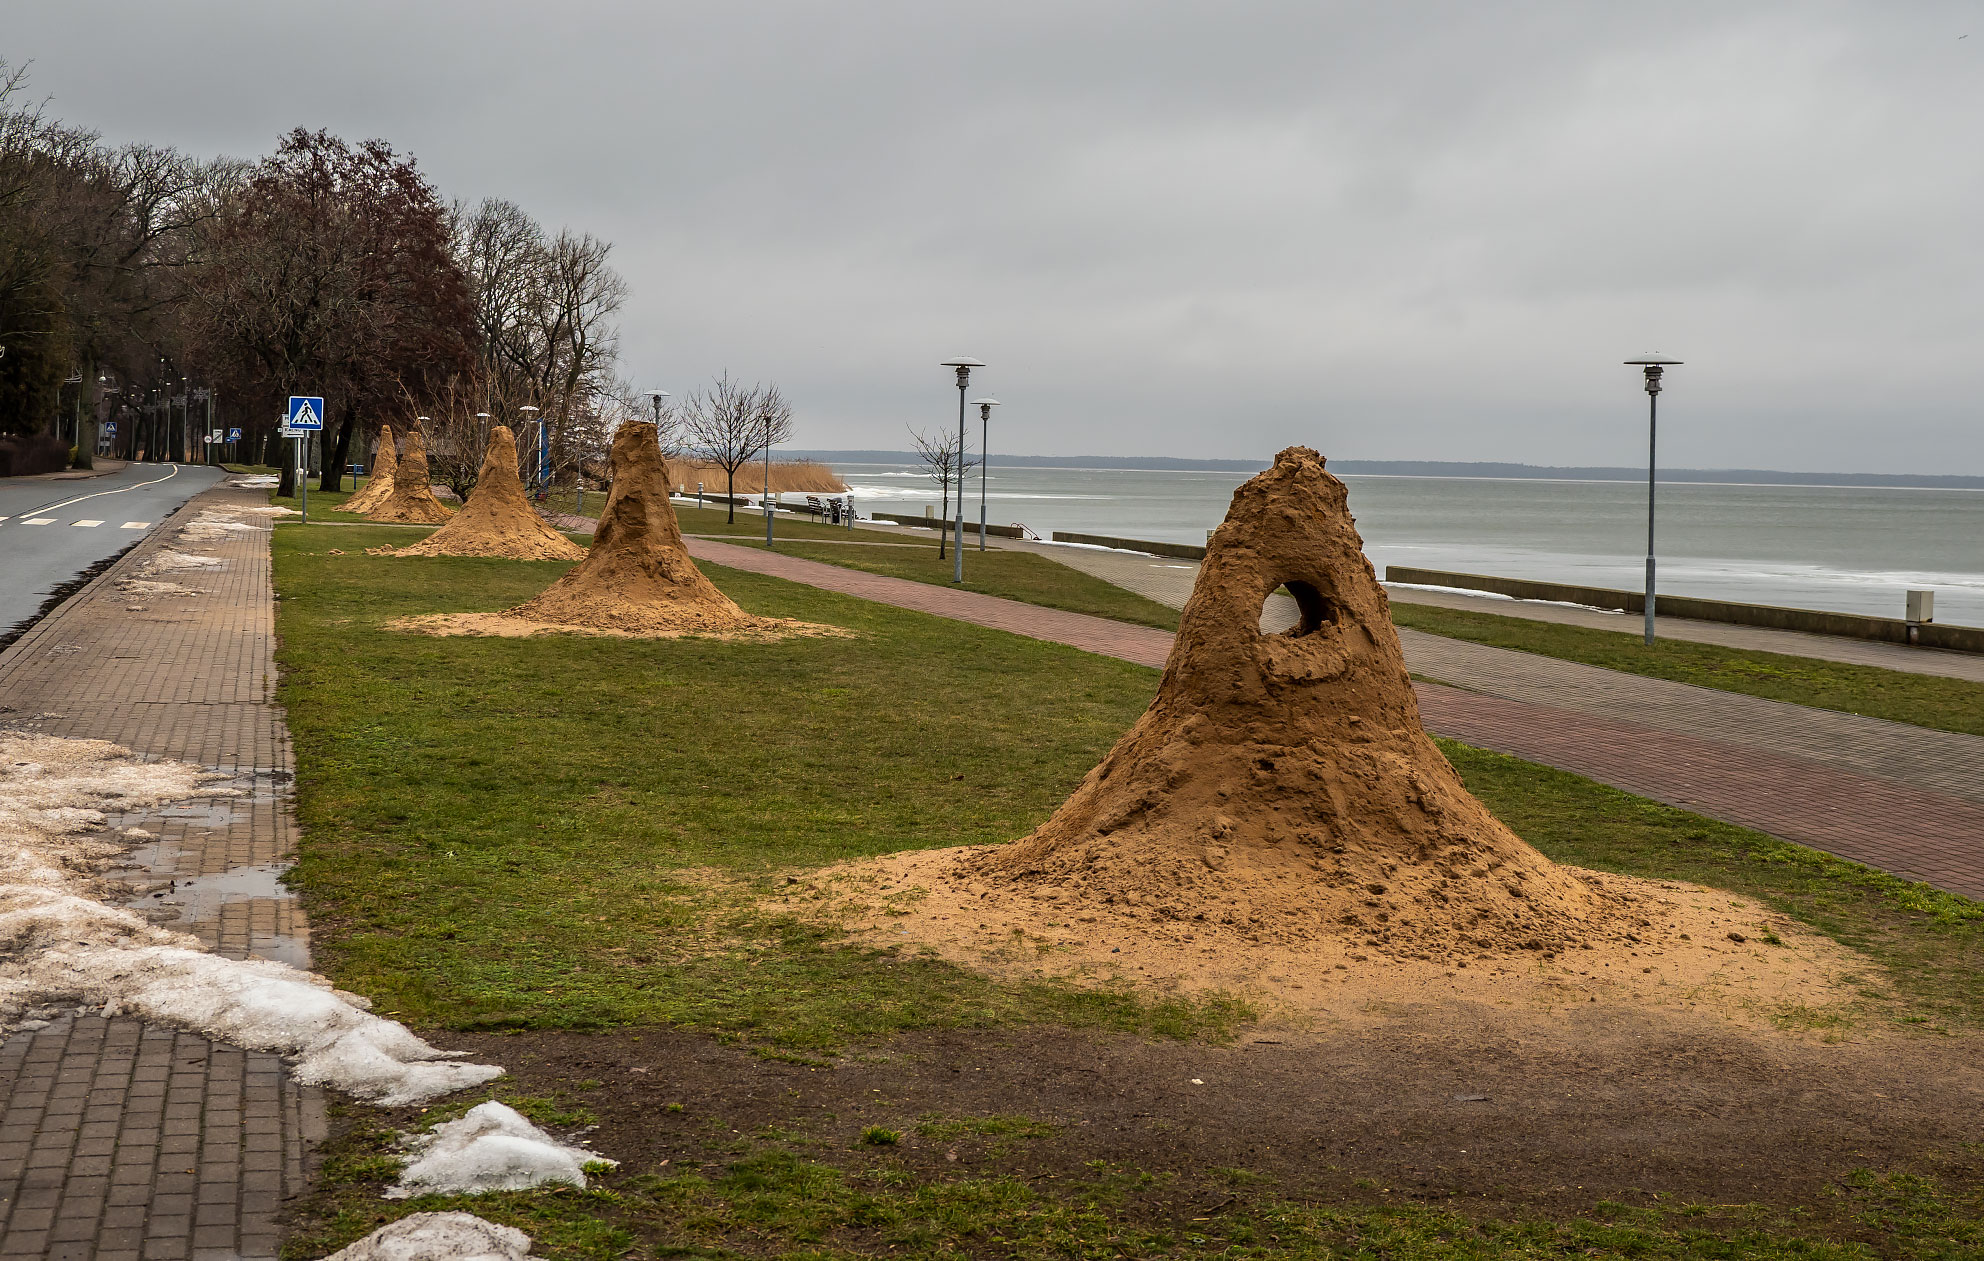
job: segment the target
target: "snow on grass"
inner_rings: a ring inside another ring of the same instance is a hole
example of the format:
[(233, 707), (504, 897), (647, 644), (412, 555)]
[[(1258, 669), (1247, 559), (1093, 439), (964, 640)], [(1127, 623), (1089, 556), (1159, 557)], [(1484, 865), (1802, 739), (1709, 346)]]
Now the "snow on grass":
[(144, 761), (110, 742), (0, 734), (0, 1028), (29, 1021), (44, 1008), (78, 1004), (195, 1031), (250, 1049), (275, 1051), (292, 1059), (296, 1078), (390, 1105), (417, 1103), (500, 1076), (500, 1067), (458, 1062), (392, 1021), (369, 1014), (368, 999), (334, 990), (325, 978), (275, 961), (227, 959), (205, 952), (195, 938), (155, 926), (134, 912), (99, 900), (100, 874), (126, 847), (106, 834), (106, 810), (133, 811), (187, 798), (237, 795), (214, 782), (226, 778), (182, 763)]
[(418, 1155), (405, 1168), (397, 1185), (386, 1193), (389, 1199), (424, 1194), (473, 1194), (494, 1191), (516, 1191), (553, 1183), (565, 1183), (584, 1189), (587, 1185), (584, 1168), (589, 1162), (616, 1163), (582, 1148), (562, 1144), (501, 1102), (489, 1101), (478, 1105), (458, 1120), (439, 1125), (429, 1134), (410, 1137), (408, 1147)]
[(520, 1230), (495, 1224), (465, 1212), (417, 1213), (385, 1226), (323, 1260), (329, 1261), (523, 1261), (529, 1254), (531, 1238)]

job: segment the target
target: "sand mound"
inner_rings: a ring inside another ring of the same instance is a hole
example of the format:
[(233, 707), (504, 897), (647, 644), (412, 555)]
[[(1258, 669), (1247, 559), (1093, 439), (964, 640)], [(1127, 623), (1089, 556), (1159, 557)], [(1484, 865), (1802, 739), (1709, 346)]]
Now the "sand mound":
[(631, 421), (617, 430), (611, 452), (612, 485), (591, 547), (584, 560), (538, 597), (506, 612), (508, 617), (552, 628), (586, 628), (646, 635), (689, 632), (715, 635), (777, 626), (788, 633), (793, 624), (746, 614), (702, 575), (686, 551), (670, 500), (667, 476), (653, 424)]
[(502, 425), (492, 428), (489, 446), (475, 486), (465, 507), (441, 528), (418, 543), (399, 548), (370, 549), (376, 554), (403, 556), (428, 555), (492, 557), (531, 560), (578, 560), (586, 551), (557, 532), (533, 510), (526, 497), (517, 472), (517, 451), (511, 431)]
[(450, 511), (433, 496), (423, 437), (417, 428), (407, 434), (405, 451), (395, 466), (390, 493), (384, 501), (366, 514), (369, 520), (384, 522), (423, 523), (441, 523), (448, 520)]
[[(1213, 536), (1154, 703), (1055, 814), (1033, 834), (1013, 844), (892, 857), (840, 870), (855, 881), (915, 882), (930, 908), (894, 925), (911, 939), (968, 955), (982, 928), (1009, 941), (1061, 934), (1048, 948), (1080, 954), (1084, 942), (1102, 942), (1106, 959), (1161, 947), (1174, 953), (1158, 967), (1177, 984), (1252, 974), (1263, 962), (1313, 977), (1365, 962), (1406, 975), (1550, 966), (1619, 971), (1648, 950), (1672, 956), (1733, 944), (1717, 916), (1700, 917), (1656, 887), (1555, 865), (1500, 823), (1469, 792), (1424, 731), (1389, 610), (1347, 508), (1346, 490), (1312, 449), (1292, 448), (1235, 493), (1226, 521)], [(1285, 586), (1301, 619), (1279, 635), (1258, 630), (1263, 601)], [(1791, 971), (1829, 993), (1802, 965)]]
[(393, 490), (397, 459), (393, 432), (389, 425), (381, 425), (373, 468), (365, 486), (345, 502), (342, 510), (353, 513), (369, 513), (389, 499)]

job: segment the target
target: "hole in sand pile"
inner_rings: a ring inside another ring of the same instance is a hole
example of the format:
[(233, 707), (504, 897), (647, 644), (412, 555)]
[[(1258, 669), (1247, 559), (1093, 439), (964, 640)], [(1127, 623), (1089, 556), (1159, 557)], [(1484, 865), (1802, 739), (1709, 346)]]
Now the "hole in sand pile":
[(1338, 614), (1336, 604), (1324, 596), (1312, 584), (1298, 580), (1289, 580), (1283, 584), (1296, 603), (1300, 614), (1299, 621), (1283, 633), (1290, 638), (1298, 638), (1314, 634), (1326, 625), (1335, 626)]

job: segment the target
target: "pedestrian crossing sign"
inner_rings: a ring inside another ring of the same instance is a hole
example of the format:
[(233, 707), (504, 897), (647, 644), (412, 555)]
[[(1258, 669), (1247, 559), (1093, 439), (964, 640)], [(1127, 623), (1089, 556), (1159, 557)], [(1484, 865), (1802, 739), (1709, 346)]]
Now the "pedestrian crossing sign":
[(321, 431), (323, 427), (324, 401), (322, 397), (304, 396), (290, 396), (286, 427), (295, 431)]
[(232, 442), (240, 440), (243, 431), (238, 427), (234, 427), (227, 430), (227, 441)]

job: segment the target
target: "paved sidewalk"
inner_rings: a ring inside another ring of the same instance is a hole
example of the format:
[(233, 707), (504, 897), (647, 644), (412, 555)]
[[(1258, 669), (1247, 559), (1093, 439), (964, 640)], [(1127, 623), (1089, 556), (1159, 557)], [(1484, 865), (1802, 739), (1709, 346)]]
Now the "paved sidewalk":
[[(179, 514), (0, 656), (0, 725), (13, 730), (113, 740), (148, 756), (188, 761), (227, 773), (243, 795), (186, 801), (156, 814), (112, 819), (156, 834), (118, 875), (130, 885), (133, 904), (232, 957), (255, 954), (307, 965), (307, 927), (277, 876), (292, 853), (294, 825), (285, 800), (293, 769), (286, 731), (275, 701), (274, 633), (268, 533), (259, 530), (210, 541), (177, 541), (178, 530), (204, 509), (266, 507), (266, 491), (232, 491), (223, 484), (190, 500)], [(0, 1258), (273, 1258), (277, 1251), (279, 1209), (305, 1187), (310, 1143), (324, 1131), (323, 1094), (291, 1083), (279, 1057), (209, 1042), (203, 1037), (79, 1011), (0, 1042)], [(166, 546), (217, 556), (221, 566), (150, 575), (195, 590), (192, 596), (141, 594), (119, 586)]]
[[(1759, 830), (1973, 897), (1984, 898), (1984, 740), (1655, 680), (1407, 631), (1401, 636), (1413, 671), (1462, 686), (1418, 685), (1422, 715), (1429, 729), (1480, 746), (1575, 772), (1630, 792)], [(699, 559), (1156, 666), (1166, 660), (1172, 636), (1165, 632), (703, 539), (690, 539), (690, 551)]]
[[(1656, 634), (1666, 638), (1984, 682), (1984, 655), (1919, 648), (1885, 642), (1656, 616)], [(1108, 549), (994, 539), (991, 547), (1034, 552), (1175, 608), (1182, 608), (1196, 578), (1197, 562)], [(1413, 603), (1634, 634), (1643, 626), (1639, 616), (1545, 602), (1504, 599), (1386, 583), (1386, 588), (1394, 602)]]

